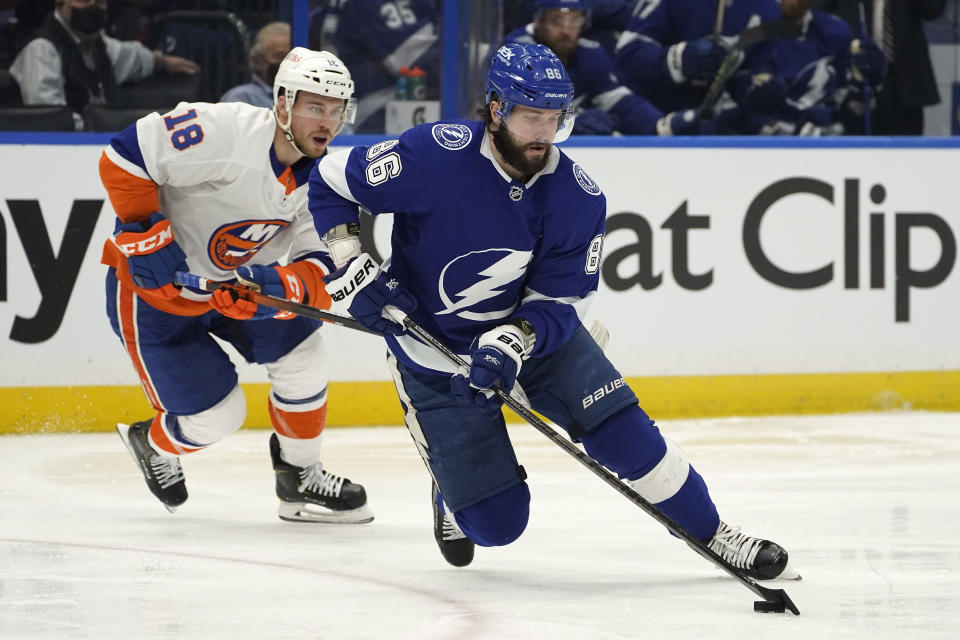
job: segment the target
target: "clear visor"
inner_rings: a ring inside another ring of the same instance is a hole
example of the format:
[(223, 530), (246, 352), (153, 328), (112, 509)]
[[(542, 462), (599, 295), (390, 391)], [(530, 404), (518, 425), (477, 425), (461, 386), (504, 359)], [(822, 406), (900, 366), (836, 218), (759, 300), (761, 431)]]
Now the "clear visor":
[(352, 98), (348, 100), (335, 102), (331, 101), (318, 102), (313, 100), (297, 100), (292, 110), (292, 114), (298, 117), (312, 119), (318, 126), (323, 124), (335, 134), (339, 132), (346, 124), (355, 122), (356, 104)]
[(502, 123), (519, 144), (555, 144), (565, 141), (569, 136), (573, 127), (574, 115), (566, 110), (537, 110), (524, 108), (522, 109), (513, 109), (505, 116), (501, 116)]

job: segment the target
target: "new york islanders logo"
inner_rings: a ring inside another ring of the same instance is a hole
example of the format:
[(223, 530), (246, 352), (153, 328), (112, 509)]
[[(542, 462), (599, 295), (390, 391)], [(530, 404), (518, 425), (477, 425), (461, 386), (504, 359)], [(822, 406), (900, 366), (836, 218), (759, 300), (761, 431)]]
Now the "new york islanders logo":
[(208, 246), (208, 255), (212, 263), (219, 268), (226, 271), (230, 271), (244, 264), (252, 258), (273, 238), (290, 223), (284, 220), (255, 220), (230, 223), (220, 227), (212, 234)]
[(433, 126), (432, 130), (432, 134), (435, 140), (441, 147), (451, 150), (460, 150), (467, 146), (470, 142), (472, 138), (472, 132), (466, 125), (455, 123), (442, 123)]
[[(464, 319), (477, 321), (492, 320), (508, 317), (516, 308), (519, 289), (533, 252), (502, 248), (496, 248), (466, 253), (455, 258), (446, 264), (439, 275), (438, 291), (445, 308), (435, 315), (455, 314)], [(512, 290), (512, 295), (497, 299), (508, 290)]]

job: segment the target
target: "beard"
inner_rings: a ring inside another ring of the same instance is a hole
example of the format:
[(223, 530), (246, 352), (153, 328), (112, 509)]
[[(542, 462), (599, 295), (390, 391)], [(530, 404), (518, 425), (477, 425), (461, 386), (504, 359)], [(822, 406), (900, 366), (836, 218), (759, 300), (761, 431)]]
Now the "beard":
[[(550, 143), (536, 143), (518, 144), (502, 123), (496, 130), (492, 132), (492, 139), (504, 161), (526, 176), (531, 176), (542, 170), (546, 165), (549, 157)], [(529, 159), (524, 152), (531, 146), (542, 146), (546, 149), (540, 158)]]
[[(306, 157), (313, 159), (317, 159), (323, 156), (333, 136), (328, 130), (320, 130), (303, 135), (294, 135), (294, 140), (297, 146)], [(316, 137), (325, 138), (325, 142), (321, 143), (313, 139)]]

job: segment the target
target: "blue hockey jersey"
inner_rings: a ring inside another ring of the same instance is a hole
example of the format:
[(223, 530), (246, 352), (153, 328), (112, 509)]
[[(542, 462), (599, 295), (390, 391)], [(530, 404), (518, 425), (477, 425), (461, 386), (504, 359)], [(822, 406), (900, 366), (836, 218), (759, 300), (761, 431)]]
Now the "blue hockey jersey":
[(417, 66), (426, 71), (427, 86), (432, 89), (438, 86), (440, 77), (440, 44), (437, 31), (438, 17), (435, 0), (409, 0), (402, 2), (379, 0), (338, 0), (327, 9), (326, 20), (334, 34), (332, 50), (337, 54), (348, 68), (355, 83), (357, 100), (356, 132), (384, 132), (385, 108), (387, 102), (393, 98), (399, 68)]
[[(664, 115), (647, 100), (637, 95), (625, 86), (612, 61), (600, 44), (592, 40), (579, 38), (576, 49), (569, 59), (562, 61), (574, 86), (575, 99), (573, 104), (580, 108), (599, 108), (616, 116), (618, 123), (617, 130), (627, 135), (652, 135), (656, 133), (657, 121)], [(535, 43), (533, 23), (507, 34), (505, 41), (529, 44)]]
[[(579, 325), (598, 286), (606, 202), (600, 187), (585, 170), (553, 146), (546, 167), (525, 184), (510, 178), (495, 161), (483, 123), (463, 120), (423, 124), (408, 130), (399, 139), (331, 154), (319, 161), (309, 180), (309, 206), (318, 232), (323, 234), (335, 225), (358, 221), (358, 203), (374, 214), (394, 212), (390, 273), (420, 304), (410, 316), (458, 353), (467, 355), (471, 341), (483, 332), (517, 317), (529, 321), (537, 334), (532, 355), (547, 355), (566, 343)], [(387, 338), (389, 348), (405, 364), (426, 372), (453, 372), (444, 358), (409, 335)]]
[[(682, 42), (696, 40), (712, 35), (716, 16), (716, 3), (703, 0), (638, 0), (631, 18), (617, 43), (615, 61), (631, 89), (648, 99), (665, 113), (699, 106), (706, 91), (706, 86), (677, 85), (671, 78), (666, 66), (666, 58), (668, 47)], [(722, 31), (723, 37), (733, 37), (749, 26), (781, 19), (782, 14), (779, 0), (729, 0), (725, 8)], [(752, 63), (749, 49), (743, 66), (749, 68)]]
[[(853, 37), (850, 27), (840, 18), (819, 10), (811, 10), (804, 16), (802, 36), (798, 39), (780, 39), (758, 46), (753, 73), (769, 73), (782, 79), (788, 87), (787, 104), (794, 112), (793, 117), (781, 116), (782, 122), (763, 114), (745, 112), (743, 134), (789, 132), (808, 122), (821, 127), (830, 127), (837, 119), (837, 110), (850, 87), (851, 44)], [(741, 104), (750, 82), (749, 77), (736, 79), (731, 85), (731, 93)]]

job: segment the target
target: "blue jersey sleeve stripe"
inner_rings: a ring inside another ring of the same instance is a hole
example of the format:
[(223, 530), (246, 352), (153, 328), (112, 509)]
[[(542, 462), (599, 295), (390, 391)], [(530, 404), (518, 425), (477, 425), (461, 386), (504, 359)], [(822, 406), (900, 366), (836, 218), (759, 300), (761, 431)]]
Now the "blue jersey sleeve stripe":
[(139, 144), (136, 123), (133, 123), (112, 138), (110, 145), (117, 153), (121, 157), (142, 169), (145, 173), (149, 174), (147, 170)]

